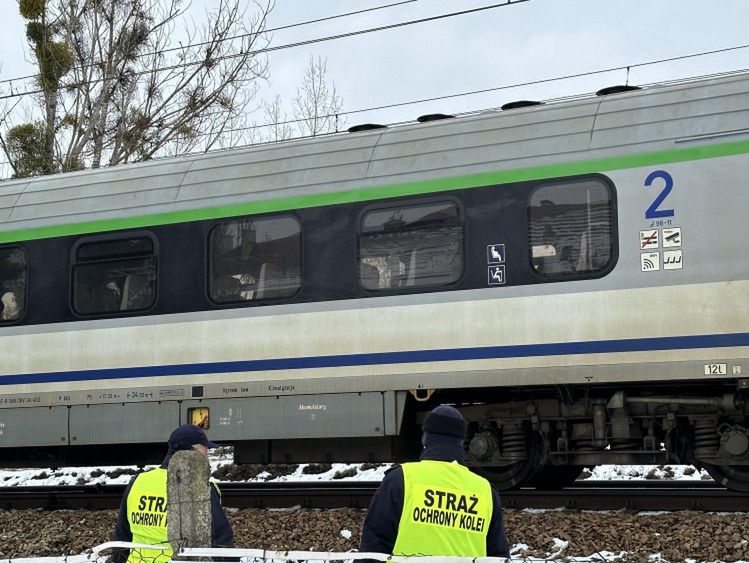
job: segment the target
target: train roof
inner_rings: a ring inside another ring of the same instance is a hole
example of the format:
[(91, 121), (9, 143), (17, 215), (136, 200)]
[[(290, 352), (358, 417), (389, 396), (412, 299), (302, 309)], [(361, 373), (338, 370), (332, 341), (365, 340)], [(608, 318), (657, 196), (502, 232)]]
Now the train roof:
[(458, 118), (221, 151), (0, 183), (0, 242), (235, 215), (416, 193), (506, 181), (564, 175), (587, 170), (579, 163), (601, 163), (600, 169), (626, 167), (624, 159), (635, 156), (749, 139), (749, 72), (646, 88), (603, 96), (594, 96), (504, 111), (494, 110)]

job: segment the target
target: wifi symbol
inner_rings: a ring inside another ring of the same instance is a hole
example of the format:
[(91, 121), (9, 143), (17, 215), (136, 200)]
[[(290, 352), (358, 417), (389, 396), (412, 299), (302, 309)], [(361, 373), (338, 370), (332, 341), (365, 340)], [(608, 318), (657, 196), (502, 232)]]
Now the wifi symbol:
[(642, 267), (643, 265), (643, 270), (647, 271), (655, 269), (655, 265), (652, 260), (648, 258), (644, 258), (643, 260)]

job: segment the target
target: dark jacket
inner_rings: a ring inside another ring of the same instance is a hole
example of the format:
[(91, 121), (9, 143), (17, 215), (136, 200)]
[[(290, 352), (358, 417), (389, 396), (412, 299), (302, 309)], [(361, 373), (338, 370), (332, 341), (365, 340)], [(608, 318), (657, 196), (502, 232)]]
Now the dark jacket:
[[(216, 487), (211, 485), (212, 547), (234, 547), (235, 543), (233, 532), (222, 507), (220, 497)], [(113, 541), (120, 541), (131, 542), (133, 538), (127, 514), (127, 499), (137, 475), (129, 483), (123, 495), (113, 536)], [(129, 550), (122, 550), (111, 557), (112, 563), (124, 563), (129, 555)], [(172, 454), (167, 454), (160, 467), (166, 470)]]
[[(398, 466), (387, 472), (378, 490), (373, 497), (364, 522), (359, 549), (360, 552), (370, 552), (392, 554), (396, 539), (404, 501), (404, 481), (402, 468)], [(498, 557), (509, 557), (509, 549), (503, 523), (501, 503), (498, 492), (492, 487), (493, 508), (486, 540), (486, 548), (487, 556)], [(421, 460), (448, 461), (463, 461), (462, 444), (449, 438), (443, 440), (441, 436), (434, 436), (421, 456)]]

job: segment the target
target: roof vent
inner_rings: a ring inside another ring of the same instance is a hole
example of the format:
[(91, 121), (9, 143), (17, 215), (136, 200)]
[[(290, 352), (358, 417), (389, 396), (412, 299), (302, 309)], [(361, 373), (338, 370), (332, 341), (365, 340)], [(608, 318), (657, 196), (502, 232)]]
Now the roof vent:
[(614, 86), (606, 87), (597, 91), (596, 94), (598, 96), (606, 96), (611, 94), (615, 94), (633, 91), (642, 89), (638, 86), (628, 85), (616, 85)]
[(420, 123), (423, 123), (441, 120), (448, 119), (456, 117), (453, 115), (438, 113), (434, 113), (432, 114), (427, 114), (419, 116), (416, 120)]
[(541, 105), (544, 103), (539, 101), (525, 100), (520, 100), (507, 103), (501, 106), (501, 110), (510, 110), (515, 109), (536, 106)]
[(387, 128), (387, 125), (368, 123), (357, 125), (348, 128), (348, 132), (351, 133)]

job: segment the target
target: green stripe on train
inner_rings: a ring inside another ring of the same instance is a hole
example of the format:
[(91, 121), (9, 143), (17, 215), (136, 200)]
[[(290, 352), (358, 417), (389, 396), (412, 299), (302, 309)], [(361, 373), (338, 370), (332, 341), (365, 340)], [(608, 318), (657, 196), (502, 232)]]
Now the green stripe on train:
[(609, 158), (533, 167), (503, 171), (451, 177), (441, 179), (348, 190), (339, 192), (294, 197), (148, 215), (104, 220), (4, 232), (0, 232), (0, 243), (5, 243), (155, 226), (210, 219), (216, 219), (345, 203), (359, 202), (410, 195), (436, 193), (457, 189), (466, 189), (524, 181), (540, 180), (584, 174), (714, 158), (749, 153), (749, 140), (727, 143)]

